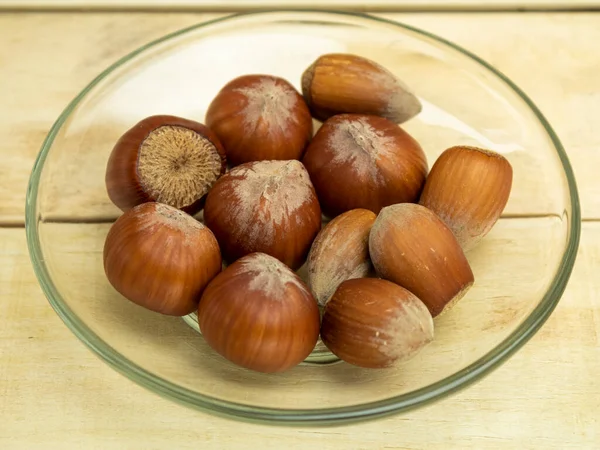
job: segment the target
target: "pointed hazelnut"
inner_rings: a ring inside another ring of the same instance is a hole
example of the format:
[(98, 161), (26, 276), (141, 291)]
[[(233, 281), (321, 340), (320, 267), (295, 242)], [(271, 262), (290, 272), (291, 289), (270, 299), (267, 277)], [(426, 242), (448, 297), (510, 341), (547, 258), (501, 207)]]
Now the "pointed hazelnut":
[(367, 277), (373, 270), (368, 251), (368, 243), (370, 230), (376, 218), (375, 214), (371, 211), (363, 209), (355, 209), (339, 215), (330, 222), (320, 231), (312, 245), (307, 260), (308, 284), (316, 298), (319, 305), (324, 306), (340, 284), (346, 280)]
[(489, 232), (499, 218), (507, 203), (511, 190), (513, 173), (511, 165), (506, 158), (495, 152), (474, 147), (458, 146), (445, 150), (436, 161), (431, 170), (420, 198), (420, 203), (436, 213), (453, 232), (464, 251), (470, 250)]
[(394, 282), (407, 289), (419, 298), (427, 306), (433, 317), (450, 307), (464, 295), (474, 282), (474, 276), (467, 260), (453, 233), (433, 212), (421, 205), (405, 203), (390, 206), (382, 209), (371, 230), (369, 241), (369, 248), (371, 259), (377, 271), (383, 278)]
[(351, 364), (367, 368), (383, 368), (392, 366), (394, 363), (409, 359), (418, 353), (422, 348), (434, 339), (434, 324), (430, 313), (422, 301), (405, 289), (385, 279), (351, 279), (342, 283), (326, 306), (322, 321), (321, 334), (324, 344), (339, 358)]
[(404, 83), (388, 70), (377, 63), (366, 58), (350, 54), (328, 54), (320, 56), (302, 75), (302, 91), (308, 105), (314, 117), (322, 121), (336, 114), (347, 113), (367, 114), (385, 117), (396, 123), (402, 123), (417, 115), (422, 109), (421, 104), (417, 98)]

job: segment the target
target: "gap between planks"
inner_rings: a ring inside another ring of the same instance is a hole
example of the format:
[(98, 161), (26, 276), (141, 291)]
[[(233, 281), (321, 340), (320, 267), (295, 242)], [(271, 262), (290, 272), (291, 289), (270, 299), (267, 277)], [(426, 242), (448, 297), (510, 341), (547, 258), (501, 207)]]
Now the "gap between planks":
[[(43, 223), (53, 223), (76, 224), (96, 224), (111, 223), (115, 221), (117, 217), (97, 218), (72, 218), (65, 217), (61, 218), (58, 218), (43, 220)], [(523, 219), (557, 218), (561, 218), (561, 216), (556, 214), (533, 214), (529, 215), (517, 214), (512, 215), (506, 215), (501, 217), (500, 220)], [(11, 220), (4, 221), (0, 220), (0, 228), (4, 229), (9, 228), (25, 228), (24, 221), (9, 221)], [(585, 223), (600, 223), (600, 218), (585, 218), (580, 222)]]

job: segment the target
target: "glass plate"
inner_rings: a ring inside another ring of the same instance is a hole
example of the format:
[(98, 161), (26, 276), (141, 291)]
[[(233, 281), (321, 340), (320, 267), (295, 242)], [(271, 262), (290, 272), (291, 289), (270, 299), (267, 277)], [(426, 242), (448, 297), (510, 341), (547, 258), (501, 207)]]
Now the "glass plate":
[[(541, 112), (507, 77), (476, 56), (446, 40), (410, 26), (360, 14), (316, 11), (271, 11), (230, 16), (200, 24), (163, 37), (132, 52), (101, 73), (65, 108), (46, 138), (31, 175), (27, 199), (26, 223), (29, 248), (37, 277), (53, 308), (77, 337), (114, 368), (141, 385), (168, 398), (205, 411), (249, 421), (290, 424), (317, 425), (364, 420), (400, 412), (438, 400), (484, 376), (514, 353), (541, 327), (559, 301), (573, 267), (580, 234), (580, 211), (574, 176), (563, 147)], [(365, 370), (344, 364), (303, 364), (283, 374), (260, 374), (234, 367), (210, 349), (201, 336), (182, 319), (157, 315), (123, 300), (105, 280), (102, 263), (102, 249), (106, 232), (120, 212), (109, 202), (104, 185), (105, 163), (116, 139), (141, 118), (154, 114), (174, 114), (203, 122), (207, 106), (221, 86), (236, 76), (249, 73), (266, 73), (282, 76), (299, 88), (301, 72), (319, 55), (330, 52), (350, 52), (379, 61), (411, 86), (423, 103), (423, 113), (402, 126), (421, 143), (431, 164), (444, 149), (453, 145), (477, 145), (503, 153), (514, 167), (514, 188), (502, 219), (478, 247), (468, 254), (477, 283), (452, 311), (436, 320), (436, 340), (411, 360), (390, 370)]]

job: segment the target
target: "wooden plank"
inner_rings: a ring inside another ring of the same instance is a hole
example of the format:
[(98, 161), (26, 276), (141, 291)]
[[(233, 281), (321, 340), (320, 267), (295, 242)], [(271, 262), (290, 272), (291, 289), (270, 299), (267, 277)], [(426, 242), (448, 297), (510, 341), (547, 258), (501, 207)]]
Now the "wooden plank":
[[(0, 447), (8, 449), (121, 448), (173, 448), (242, 449), (253, 443), (267, 449), (279, 449), (284, 439), (288, 448), (361, 449), (387, 448), (436, 449), (595, 448), (600, 437), (597, 407), (600, 384), (598, 377), (600, 342), (596, 331), (600, 322), (600, 293), (594, 278), (600, 269), (600, 223), (586, 223), (579, 257), (569, 287), (553, 315), (534, 339), (499, 369), (474, 386), (441, 402), (407, 414), (360, 425), (322, 429), (270, 427), (238, 423), (193, 411), (156, 396), (117, 374), (92, 354), (66, 328), (47, 303), (32, 272), (22, 229), (0, 229), (0, 348)], [(146, 357), (134, 349), (150, 349), (158, 345), (147, 329), (164, 336), (194, 338), (185, 331), (174, 332), (174, 321), (153, 315), (127, 315), (137, 309), (120, 309), (104, 288), (99, 250), (107, 225), (47, 225), (42, 233), (53, 252), (48, 262), (62, 268), (54, 274), (67, 292), (78, 292), (79, 313), (94, 312), (96, 324), (112, 320), (114, 335), (109, 339), (127, 339), (126, 352), (143, 364)], [(478, 252), (470, 256), (483, 291), (500, 282), (506, 295), (522, 294), (510, 308), (501, 297), (493, 299), (499, 310), (482, 318), (482, 325), (493, 325), (482, 334), (498, 337), (512, 326), (516, 311), (524, 311), (534, 292), (546, 281), (536, 277), (537, 265), (552, 261), (562, 226), (555, 219), (502, 220)], [(342, 371), (344, 383), (319, 373), (321, 368), (312, 368), (313, 377), (297, 395), (320, 392), (325, 402), (346, 397), (349, 402), (370, 391), (377, 396), (399, 386), (377, 383), (350, 370)], [(467, 338), (458, 325), (468, 310), (483, 313), (475, 300), (466, 298), (463, 309), (449, 313), (437, 338), (461, 349), (447, 356), (446, 367), (460, 364), (460, 354), (467, 359), (485, 338)], [(221, 385), (246, 392), (249, 402), (260, 394), (267, 396), (262, 401), (275, 401), (282, 384), (274, 382), (267, 388), (254, 379), (251, 389), (227, 376), (211, 385), (217, 394)], [(169, 344), (176, 355), (186, 354), (170, 337), (162, 345)], [(330, 375), (343, 366), (338, 365), (322, 371)], [(436, 369), (425, 370), (422, 376), (429, 379)], [(97, 300), (109, 300), (108, 307), (103, 309)], [(181, 367), (164, 367), (164, 375)], [(414, 362), (422, 362), (432, 356), (426, 354)], [(160, 352), (170, 360), (174, 358), (164, 349)], [(408, 373), (414, 374), (415, 366), (407, 365)]]
[[(80, 111), (57, 136), (55, 148), (46, 161), (45, 188), (39, 205), (43, 220), (102, 221), (114, 219), (119, 212), (108, 198), (104, 182), (106, 165), (111, 149), (122, 133), (143, 117), (164, 112), (203, 121), (210, 102), (225, 81), (247, 73), (272, 73), (286, 78), (300, 89), (300, 75), (322, 51), (322, 46), (313, 45), (310, 51), (305, 50), (307, 38), (328, 46), (337, 37), (345, 39), (345, 51), (365, 55), (384, 64), (417, 91), (423, 102), (423, 111), (415, 118), (402, 126), (422, 144), (431, 166), (444, 149), (457, 144), (482, 146), (504, 153), (514, 167), (513, 189), (504, 214), (511, 216), (561, 214), (568, 207), (563, 200), (561, 167), (542, 128), (523, 106), (519, 109), (519, 97), (507, 89), (503, 82), (495, 80), (470, 61), (437, 57), (437, 48), (422, 48), (419, 40), (393, 43), (395, 58), (390, 58), (390, 40), (397, 39), (397, 34), (376, 33), (339, 27), (332, 29), (324, 36), (316, 25), (305, 25), (304, 29), (292, 35), (286, 29), (284, 38), (272, 39), (276, 29), (268, 29), (266, 39), (259, 29), (244, 27), (224, 33), (225, 44), (235, 39), (240, 45), (226, 46), (228, 56), (210, 71), (204, 70), (204, 61), (224, 52), (222, 38), (200, 39), (192, 37), (175, 50), (167, 43), (145, 59), (143, 69), (137, 65), (120, 69), (117, 76), (106, 80), (101, 94), (89, 94)], [(283, 55), (289, 53), (291, 57), (265, 58), (248, 57), (245, 46), (249, 40), (263, 47), (265, 54)], [(476, 72), (479, 83), (472, 81)], [(197, 83), (202, 72), (202, 84)], [(439, 86), (452, 86), (444, 90)]]
[[(154, 38), (214, 16), (203, 14), (78, 14), (0, 14), (0, 59), (3, 69), (0, 73), (0, 98), (4, 99), (0, 113), (0, 132), (4, 137), (4, 163), (0, 168), (0, 194), (4, 200), (0, 206), (0, 224), (19, 224), (23, 222), (25, 189), (33, 161), (50, 126), (68, 102), (100, 71), (121, 56)], [(568, 151), (577, 175), (586, 218), (600, 218), (600, 188), (596, 182), (595, 168), (600, 162), (600, 153), (595, 151), (600, 142), (593, 125), (595, 117), (600, 116), (600, 80), (594, 58), (595, 44), (600, 38), (597, 14), (467, 14), (385, 14), (390, 18), (408, 23), (439, 34), (472, 50), (514, 79), (538, 104), (554, 126)], [(74, 172), (76, 182), (93, 183), (100, 197), (90, 199), (78, 194), (76, 183), (62, 177), (66, 184), (54, 186), (58, 210), (54, 216), (87, 215), (90, 211), (101, 216), (114, 216), (117, 212), (102, 194), (103, 162), (92, 160), (93, 173)], [(534, 160), (523, 165), (524, 183), (515, 192), (526, 196), (513, 205), (540, 209), (562, 210), (562, 206), (553, 201), (560, 182)], [(546, 198), (547, 202), (526, 202), (527, 195), (540, 174), (544, 174), (549, 190), (530, 198)], [(97, 129), (91, 129), (86, 138), (90, 139)], [(118, 136), (115, 130), (104, 138)], [(103, 157), (98, 152), (91, 157)]]
[[(213, 354), (203, 341), (179, 319), (160, 316), (123, 301), (105, 280), (102, 258), (104, 239), (111, 224), (69, 224), (55, 223), (39, 224), (41, 239), (47, 250), (43, 257), (52, 270), (54, 283), (65, 298), (77, 299), (69, 303), (72, 310), (113, 347), (120, 349), (135, 362), (166, 377), (177, 372), (189, 388), (211, 393), (225, 399), (238, 400), (274, 407), (310, 408), (317, 397), (322, 407), (355, 403), (358, 394), (356, 382), (369, 393), (371, 402), (387, 397), (392, 389), (397, 394), (417, 389), (458, 370), (486, 353), (492, 345), (507, 336), (529, 314), (548, 287), (557, 267), (566, 236), (565, 224), (556, 217), (502, 220), (481, 246), (469, 255), (477, 283), (455, 309), (435, 322), (437, 339), (414, 359), (396, 371), (367, 372), (340, 365), (317, 368), (304, 368), (274, 377), (248, 373), (237, 369)], [(306, 389), (311, 389), (314, 395), (306, 395)], [(503, 281), (508, 277), (512, 278), (510, 284)], [(282, 404), (284, 399), (294, 403)], [(166, 344), (171, 350), (165, 352)]]
[(417, 10), (422, 11), (441, 10), (446, 11), (483, 10), (487, 11), (506, 10), (541, 10), (548, 9), (573, 10), (593, 8), (600, 6), (599, 0), (489, 0), (485, 2), (478, 0), (376, 0), (368, 2), (361, 0), (327, 0), (323, 1), (309, 0), (177, 0), (170, 1), (162, 0), (27, 0), (20, 1), (13, 0), (0, 0), (0, 8), (33, 9), (42, 9), (55, 10), (80, 8), (91, 9), (129, 10), (133, 9), (150, 10), (243, 10), (263, 8), (305, 8), (328, 9), (380, 10), (393, 11), (410, 11)]

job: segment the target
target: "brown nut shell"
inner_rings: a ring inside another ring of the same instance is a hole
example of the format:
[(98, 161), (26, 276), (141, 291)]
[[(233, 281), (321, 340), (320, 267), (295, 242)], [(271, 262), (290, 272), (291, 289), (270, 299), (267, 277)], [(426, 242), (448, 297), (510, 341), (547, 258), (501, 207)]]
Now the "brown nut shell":
[(376, 218), (375, 214), (371, 211), (363, 209), (355, 209), (339, 215), (326, 225), (319, 233), (313, 243), (307, 259), (308, 284), (319, 305), (324, 306), (342, 282), (349, 279), (366, 277), (374, 271), (369, 257), (368, 246), (370, 230)]
[(367, 368), (384, 368), (412, 357), (434, 338), (434, 327), (432, 318), (427, 308), (417, 297), (407, 290), (391, 282), (380, 279), (352, 279), (342, 283), (326, 306), (321, 327), (321, 337), (326, 346), (339, 358), (351, 364)]
[(278, 260), (262, 253), (253, 253), (236, 261), (213, 280), (205, 291), (199, 304), (198, 317), (200, 329), (208, 344), (225, 358), (242, 367), (261, 372), (280, 372), (290, 369), (304, 360), (314, 348), (318, 339), (320, 320), (317, 304), (306, 286), (296, 274)]
[(313, 134), (313, 126), (311, 114), (303, 98), (290, 83), (281, 78), (268, 75), (245, 75), (232, 80), (223, 87), (209, 106), (206, 116), (206, 123), (218, 136), (225, 148), (228, 162), (233, 166), (252, 161), (300, 159)]
[(425, 154), (417, 141), (401, 128), (387, 119), (375, 116), (351, 114), (340, 114), (326, 121), (316, 134), (308, 148), (303, 161), (316, 190), (323, 212), (331, 218), (351, 209), (364, 208), (377, 213), (384, 207), (392, 204), (404, 202), (417, 202), (425, 182), (428, 168)]
[(369, 241), (369, 248), (371, 259), (378, 273), (384, 278), (398, 284), (413, 293), (427, 306), (433, 317), (450, 307), (464, 295), (474, 282), (474, 276), (467, 260), (453, 233), (433, 212), (420, 205), (407, 203), (394, 205), (382, 209), (371, 230)]
[(107, 278), (113, 287), (127, 299), (150, 310), (169, 315), (182, 316), (193, 312), (197, 307), (201, 295), (208, 282), (221, 271), (222, 261), (217, 241), (209, 229), (189, 215), (175, 208), (159, 203), (148, 202), (137, 206), (125, 213), (113, 224), (106, 238), (104, 249), (104, 266)]
[(434, 164), (428, 177), (419, 203), (435, 212), (453, 232), (464, 251), (470, 250), (490, 231), (499, 218), (507, 203), (511, 190), (513, 174), (512, 167), (505, 157), (492, 151), (468, 146), (455, 146), (444, 151)]
[(200, 123), (179, 117), (166, 115), (158, 115), (145, 118), (125, 133), (114, 146), (108, 161), (105, 179), (108, 196), (114, 204), (122, 210), (126, 211), (142, 203), (154, 201), (170, 205), (192, 214), (201, 210), (207, 193), (221, 175), (225, 173), (226, 165), (225, 151), (218, 138), (210, 129)]
[(289, 161), (265, 161), (246, 163), (232, 169), (218, 181), (208, 195), (204, 211), (204, 219), (206, 224), (214, 233), (228, 262), (232, 262), (245, 255), (255, 252), (266, 253), (280, 260), (293, 269), (299, 268), (304, 262), (313, 241), (321, 227), (321, 212), (318, 200), (308, 174), (302, 164), (296, 160)]
[(396, 123), (402, 123), (417, 115), (422, 109), (421, 103), (405, 84), (389, 71), (377, 63), (366, 58), (350, 54), (328, 54), (320, 56), (302, 75), (302, 91), (308, 105), (314, 117), (322, 121), (340, 113), (351, 113), (375, 115), (385, 117)]

